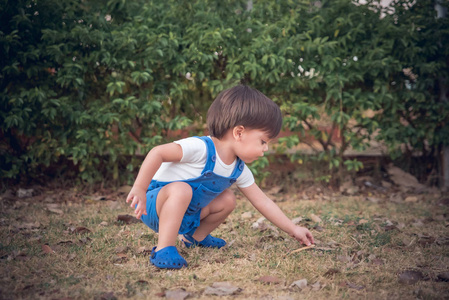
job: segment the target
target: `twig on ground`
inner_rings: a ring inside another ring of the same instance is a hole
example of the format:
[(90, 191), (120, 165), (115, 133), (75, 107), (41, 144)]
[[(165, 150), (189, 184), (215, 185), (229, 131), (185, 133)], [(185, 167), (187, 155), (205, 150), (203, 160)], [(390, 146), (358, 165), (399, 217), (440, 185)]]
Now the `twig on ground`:
[(303, 247), (292, 251), (288, 253), (283, 257), (285, 257), (291, 254), (299, 252), (305, 250), (311, 249), (315, 247), (315, 246), (313, 243), (312, 245)]

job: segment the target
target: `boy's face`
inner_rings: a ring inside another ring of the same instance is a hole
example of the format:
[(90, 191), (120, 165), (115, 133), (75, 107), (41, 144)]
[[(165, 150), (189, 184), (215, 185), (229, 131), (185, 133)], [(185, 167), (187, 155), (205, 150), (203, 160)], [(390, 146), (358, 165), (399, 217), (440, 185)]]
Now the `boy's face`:
[(263, 156), (268, 149), (268, 144), (270, 140), (266, 132), (258, 129), (244, 129), (239, 132), (237, 136), (237, 140), (236, 155), (246, 163), (250, 163)]

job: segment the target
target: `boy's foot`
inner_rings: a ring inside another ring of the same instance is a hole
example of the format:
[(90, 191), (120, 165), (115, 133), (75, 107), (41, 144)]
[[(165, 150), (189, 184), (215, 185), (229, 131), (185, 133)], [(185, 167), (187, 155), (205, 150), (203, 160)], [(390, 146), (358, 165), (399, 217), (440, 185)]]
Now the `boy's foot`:
[(156, 247), (153, 248), (150, 257), (150, 262), (154, 265), (159, 268), (180, 269), (185, 266), (186, 268), (188, 265), (186, 261), (178, 252), (175, 246), (169, 246), (155, 252)]
[(192, 236), (188, 234), (184, 234), (183, 237), (184, 237), (183, 241), (186, 247), (188, 248), (196, 246), (214, 248), (220, 248), (226, 245), (226, 241), (220, 238), (214, 237), (209, 234), (206, 238), (199, 242), (192, 237)]

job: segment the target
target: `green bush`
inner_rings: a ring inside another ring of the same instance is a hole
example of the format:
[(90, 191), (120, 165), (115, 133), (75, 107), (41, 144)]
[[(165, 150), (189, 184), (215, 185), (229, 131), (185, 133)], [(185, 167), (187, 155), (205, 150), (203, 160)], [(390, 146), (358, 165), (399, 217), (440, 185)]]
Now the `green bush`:
[[(66, 167), (61, 161), (69, 160), (75, 167), (80, 179), (91, 181), (127, 178), (142, 160), (128, 158), (146, 152), (156, 144), (170, 139), (169, 132), (192, 125), (194, 133), (202, 134), (207, 109), (214, 97), (222, 90), (241, 82), (257, 88), (275, 100), (285, 114), (285, 128), (296, 134), (280, 140), (283, 146), (289, 148), (304, 140), (305, 133), (320, 142), (322, 150), (311, 158), (328, 161), (331, 170), (345, 168), (357, 171), (363, 166), (357, 161), (344, 161), (343, 152), (350, 148), (363, 151), (375, 132), (393, 151), (403, 144), (437, 158), (439, 149), (448, 143), (448, 103), (440, 91), (448, 87), (448, 18), (435, 19), (434, 1), (426, 0), (412, 5), (410, 1), (394, 1), (394, 15), (381, 10), (370, 0), (367, 5), (356, 5), (350, 0), (320, 1), (255, 1), (251, 10), (246, 9), (248, 1), (154, 1), (132, 0), (12, 1), (0, 0), (0, 90), (0, 134), (5, 142), (0, 147), (1, 177), (39, 176), (42, 166)], [(316, 121), (321, 119), (331, 130), (323, 130)], [(374, 118), (366, 114), (367, 109), (377, 112)], [(307, 159), (298, 152), (291, 159)], [(264, 162), (252, 167), (257, 171)]]

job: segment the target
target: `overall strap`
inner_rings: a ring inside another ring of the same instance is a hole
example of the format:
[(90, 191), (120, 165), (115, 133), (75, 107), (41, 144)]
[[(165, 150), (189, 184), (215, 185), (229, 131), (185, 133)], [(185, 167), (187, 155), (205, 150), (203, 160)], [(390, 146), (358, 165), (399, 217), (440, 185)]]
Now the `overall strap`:
[(201, 174), (203, 174), (208, 171), (213, 171), (214, 167), (215, 167), (216, 157), (216, 152), (215, 147), (213, 141), (209, 137), (205, 136), (200, 137), (196, 136), (198, 138), (202, 140), (206, 143), (207, 151), (207, 157), (205, 166)]
[(230, 177), (236, 179), (240, 176), (243, 171), (245, 164), (241, 159), (237, 157), (237, 161), (233, 172)]

